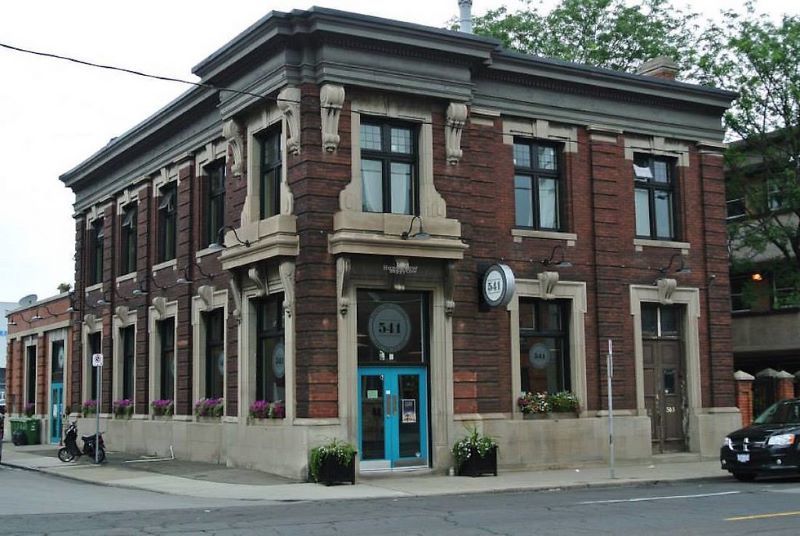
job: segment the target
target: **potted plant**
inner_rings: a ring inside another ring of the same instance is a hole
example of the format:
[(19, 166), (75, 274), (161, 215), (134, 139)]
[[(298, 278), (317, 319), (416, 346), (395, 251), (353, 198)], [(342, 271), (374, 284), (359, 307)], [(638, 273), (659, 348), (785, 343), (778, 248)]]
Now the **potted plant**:
[(578, 399), (574, 393), (567, 391), (562, 391), (548, 395), (548, 400), (553, 412), (563, 415), (577, 416), (579, 408)]
[(96, 414), (98, 409), (98, 405), (96, 400), (90, 400), (92, 399), (82, 402), (81, 410), (83, 417), (88, 417), (88, 416)]
[(460, 476), (478, 476), (491, 473), (497, 476), (497, 453), (498, 447), (496, 441), (491, 437), (478, 432), (477, 427), (473, 426), (468, 435), (455, 443), (451, 450), (456, 462), (456, 474)]
[(551, 411), (551, 405), (547, 393), (537, 392), (538, 393), (529, 392), (525, 392), (518, 399), (518, 406), (523, 414), (523, 418), (527, 419), (542, 418), (546, 418), (547, 413)]
[(112, 403), (112, 411), (116, 419), (117, 418), (129, 418), (132, 416), (134, 408), (133, 403), (130, 399), (120, 399), (122, 400), (117, 400)]
[(35, 404), (33, 403), (26, 403), (23, 408), (23, 412), (27, 418), (33, 417), (33, 416), (35, 412)]
[(159, 399), (151, 402), (152, 414), (155, 417), (168, 417), (173, 415), (174, 409), (174, 405), (173, 400), (167, 399)]
[(194, 406), (194, 412), (197, 417), (203, 417), (218, 418), (222, 416), (224, 412), (224, 399), (220, 397), (221, 398), (202, 398), (197, 401)]
[(285, 416), (285, 406), (283, 401), (270, 402), (265, 400), (256, 400), (249, 406), (249, 417), (252, 419), (262, 420), (267, 419), (283, 419)]
[(355, 460), (356, 450), (350, 443), (334, 439), (329, 443), (313, 448), (310, 455), (309, 470), (311, 478), (314, 482), (322, 483), (328, 486), (335, 483), (348, 482), (355, 484)]

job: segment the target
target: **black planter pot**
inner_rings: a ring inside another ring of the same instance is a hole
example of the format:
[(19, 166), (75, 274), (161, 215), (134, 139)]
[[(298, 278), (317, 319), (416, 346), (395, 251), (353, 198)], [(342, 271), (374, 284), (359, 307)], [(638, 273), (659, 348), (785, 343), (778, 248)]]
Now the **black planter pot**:
[(328, 486), (337, 483), (349, 482), (355, 485), (355, 455), (349, 464), (342, 464), (336, 456), (327, 456), (321, 462), (318, 477), (318, 482)]
[(484, 474), (492, 474), (497, 477), (497, 447), (494, 447), (486, 453), (484, 457), (480, 456), (477, 450), (473, 449), (469, 458), (463, 461), (458, 467), (457, 475), (462, 476), (468, 476), (475, 477)]

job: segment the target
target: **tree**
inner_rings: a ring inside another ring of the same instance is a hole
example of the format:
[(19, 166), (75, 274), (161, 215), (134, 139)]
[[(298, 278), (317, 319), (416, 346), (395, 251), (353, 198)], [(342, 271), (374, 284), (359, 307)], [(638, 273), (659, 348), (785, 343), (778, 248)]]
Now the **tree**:
[(743, 216), (729, 225), (729, 234), (734, 271), (752, 270), (754, 266), (768, 269), (781, 283), (776, 286), (795, 291), (783, 293), (784, 305), (800, 305), (800, 234), (800, 17), (785, 15), (778, 24), (756, 13), (752, 2), (746, 2), (744, 13), (725, 12), (722, 23), (713, 24), (704, 32), (696, 75), (700, 81), (722, 88), (738, 91), (741, 95), (724, 117), (729, 139), (736, 140), (726, 152), (728, 198), (735, 200)]
[(498, 39), (508, 48), (532, 54), (621, 71), (632, 72), (643, 62), (659, 56), (668, 56), (678, 63), (682, 71), (696, 63), (695, 45), (698, 28), (695, 22), (698, 16), (673, 7), (668, 0), (642, 0), (639, 4), (630, 6), (623, 0), (564, 0), (548, 13), (544, 13), (541, 1), (526, 0), (526, 7), (512, 13), (504, 6), (474, 19), (474, 33)]

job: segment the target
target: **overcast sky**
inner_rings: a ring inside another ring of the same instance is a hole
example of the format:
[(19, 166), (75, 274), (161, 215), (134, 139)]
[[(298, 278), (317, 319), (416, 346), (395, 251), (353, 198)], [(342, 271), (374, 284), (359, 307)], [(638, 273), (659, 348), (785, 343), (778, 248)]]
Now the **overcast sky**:
[[(16, 301), (25, 294), (36, 293), (41, 298), (54, 295), (60, 282), (74, 283), (74, 222), (72, 218), (73, 194), (57, 179), (117, 136), (131, 128), (186, 90), (186, 85), (143, 78), (0, 49), (0, 147), (3, 155), (0, 173), (0, 301)], [(192, 67), (272, 10), (288, 11), (317, 5), (439, 27), (458, 14), (457, 0), (315, 0), (233, 0), (226, 2), (206, 0), (142, 0), (132, 1), (90, 0), (29, 0), (4, 2), (0, 18), (0, 42), (14, 46), (75, 57), (86, 61), (115, 65), (159, 75), (193, 80)], [(800, 1), (760, 0), (760, 8), (776, 16), (785, 12), (800, 13)], [(743, 2), (724, 0), (692, 4), (706, 15), (714, 16), (721, 7), (739, 8)], [(480, 14), (503, 3), (516, 8), (520, 1), (473, 0), (473, 13)], [(546, 0), (544, 5), (552, 5), (556, 0)]]

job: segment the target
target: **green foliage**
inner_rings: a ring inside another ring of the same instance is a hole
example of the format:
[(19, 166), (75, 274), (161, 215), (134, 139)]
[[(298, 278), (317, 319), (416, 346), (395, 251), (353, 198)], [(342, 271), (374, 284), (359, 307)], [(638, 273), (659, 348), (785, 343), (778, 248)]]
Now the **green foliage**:
[(484, 435), (478, 432), (477, 427), (473, 426), (470, 430), (468, 426), (468, 435), (455, 443), (451, 450), (456, 462), (459, 466), (473, 455), (477, 455), (483, 458), (493, 449), (497, 449), (497, 444), (495, 440), (489, 436)]
[(550, 403), (553, 412), (577, 412), (579, 407), (578, 400), (574, 394), (568, 391), (562, 391), (548, 395), (548, 402)]
[(349, 465), (354, 459), (356, 452), (355, 447), (349, 443), (335, 439), (333, 439), (330, 443), (311, 449), (309, 468), (312, 478), (315, 482), (319, 482), (319, 476), (320, 470), (325, 460), (329, 457), (335, 457), (341, 465)]
[(512, 13), (506, 7), (490, 10), (484, 15), (474, 19), (474, 33), (499, 39), (505, 47), (527, 53), (621, 71), (632, 72), (643, 62), (658, 56), (667, 56), (677, 61), (682, 70), (694, 63), (695, 56), (694, 37), (697, 33), (696, 14), (683, 11), (671, 5), (668, 0), (643, 0), (632, 6), (623, 0), (563, 0), (549, 12), (545, 12), (541, 1), (527, 0), (525, 7)]

